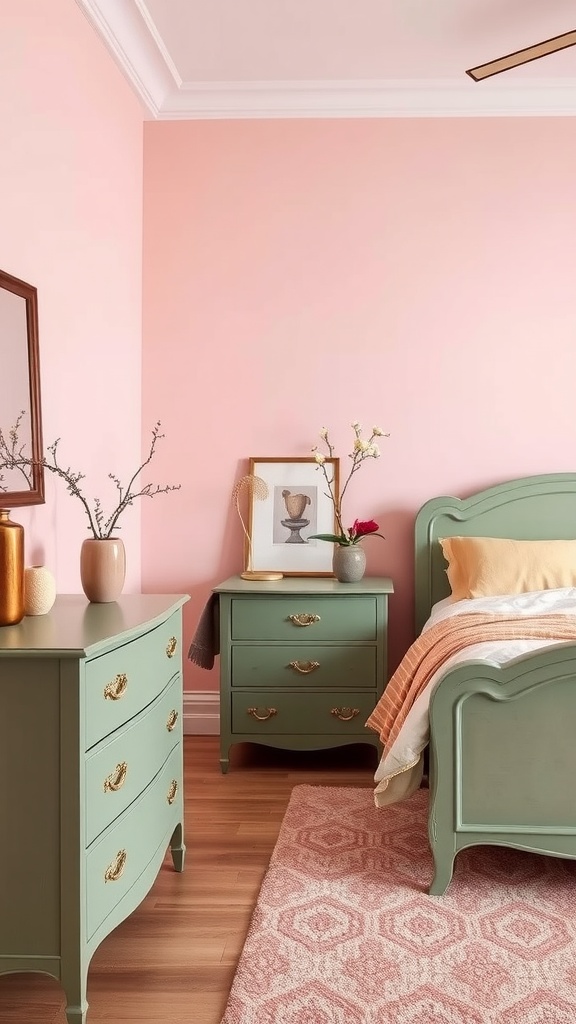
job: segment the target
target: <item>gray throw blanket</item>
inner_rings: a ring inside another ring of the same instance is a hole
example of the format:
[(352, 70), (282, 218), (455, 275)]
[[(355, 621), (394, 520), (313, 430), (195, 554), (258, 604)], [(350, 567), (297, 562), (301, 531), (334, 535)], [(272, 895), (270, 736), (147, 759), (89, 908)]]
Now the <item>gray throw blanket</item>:
[(219, 652), (219, 604), (218, 595), (213, 593), (209, 598), (200, 617), (188, 654), (188, 658), (199, 667), (206, 669), (213, 669), (215, 657)]

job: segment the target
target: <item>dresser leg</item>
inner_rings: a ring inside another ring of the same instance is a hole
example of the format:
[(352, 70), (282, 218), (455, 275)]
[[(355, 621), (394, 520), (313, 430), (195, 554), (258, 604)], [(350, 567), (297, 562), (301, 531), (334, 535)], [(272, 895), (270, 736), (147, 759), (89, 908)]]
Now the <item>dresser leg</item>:
[(65, 1012), (68, 1024), (86, 1024), (87, 1019), (88, 1003), (86, 997), (86, 990), (88, 965), (82, 961), (74, 964), (62, 964), (61, 984), (65, 994), (67, 1002)]
[(229, 765), (229, 758), (227, 757), (221, 757), (220, 759), (221, 773), (225, 775), (228, 771)]
[(185, 857), (186, 847), (183, 841), (183, 828), (181, 822), (176, 827), (170, 841), (170, 849), (174, 868), (178, 872), (183, 871)]

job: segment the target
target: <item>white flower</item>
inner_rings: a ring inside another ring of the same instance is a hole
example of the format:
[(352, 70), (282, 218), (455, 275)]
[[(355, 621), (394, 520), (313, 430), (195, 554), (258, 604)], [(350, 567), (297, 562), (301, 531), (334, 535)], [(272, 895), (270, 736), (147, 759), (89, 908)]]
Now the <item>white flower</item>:
[[(344, 527), (342, 515), (342, 501), (354, 474), (359, 471), (366, 458), (377, 458), (381, 455), (379, 447), (374, 441), (374, 437), (387, 436), (378, 426), (373, 427), (369, 438), (365, 440), (362, 436), (362, 427), (357, 420), (351, 424), (354, 434), (352, 450), (348, 457), (351, 461), (348, 474), (338, 494), (335, 486), (334, 457), (334, 448), (330, 440), (327, 428), (321, 427), (320, 434), (327, 449), (327, 455), (320, 454), (316, 445), (311, 450), (318, 468), (322, 471), (326, 487), (326, 494), (330, 499), (334, 507), (336, 530), (335, 534), (313, 534), (312, 537), (346, 546), (356, 544), (368, 535), (383, 536), (377, 532), (378, 526), (374, 523), (374, 529), (364, 531), (356, 529), (358, 521), (350, 528)], [(372, 520), (359, 524), (372, 526)]]

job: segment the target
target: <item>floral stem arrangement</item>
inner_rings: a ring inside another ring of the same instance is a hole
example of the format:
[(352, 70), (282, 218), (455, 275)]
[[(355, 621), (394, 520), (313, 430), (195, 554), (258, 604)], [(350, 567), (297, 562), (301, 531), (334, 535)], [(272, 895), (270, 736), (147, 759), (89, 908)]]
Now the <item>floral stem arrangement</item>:
[[(91, 505), (79, 485), (86, 475), (63, 465), (59, 462), (59, 450), (60, 438), (47, 448), (48, 455), (41, 458), (40, 463), (44, 469), (63, 480), (69, 493), (80, 501), (88, 518), (89, 525), (93, 538), (99, 540), (110, 539), (115, 530), (119, 529), (118, 521), (123, 512), (139, 497), (152, 497), (159, 494), (180, 489), (180, 484), (159, 486), (148, 483), (141, 486), (137, 482), (140, 475), (153, 458), (158, 443), (164, 436), (160, 431), (161, 423), (157, 422), (153, 429), (148, 455), (133, 474), (125, 487), (115, 474), (109, 472), (108, 477), (114, 482), (118, 493), (116, 506), (111, 513), (107, 515), (98, 496)], [(0, 468), (15, 469), (23, 471), (28, 470), (34, 465), (34, 460), (25, 454), (18, 438), (19, 419), (6, 438), (0, 429)]]
[(351, 462), (350, 470), (339, 495), (336, 493), (334, 477), (328, 470), (326, 459), (334, 457), (334, 448), (331, 442), (326, 428), (320, 429), (320, 436), (327, 449), (326, 455), (319, 451), (318, 446), (314, 446), (312, 450), (319, 469), (323, 472), (327, 488), (327, 495), (331, 500), (334, 507), (335, 518), (338, 530), (338, 534), (313, 534), (311, 538), (323, 540), (342, 546), (358, 545), (366, 536), (377, 536), (385, 539), (378, 531), (380, 526), (373, 520), (360, 521), (356, 519), (350, 527), (344, 528), (342, 514), (342, 502), (351, 480), (367, 459), (375, 459), (380, 457), (380, 451), (376, 439), (383, 436), (389, 437), (377, 426), (372, 427), (370, 436), (367, 440), (362, 437), (362, 428), (358, 422), (353, 422), (354, 439), (352, 451), (349, 455)]

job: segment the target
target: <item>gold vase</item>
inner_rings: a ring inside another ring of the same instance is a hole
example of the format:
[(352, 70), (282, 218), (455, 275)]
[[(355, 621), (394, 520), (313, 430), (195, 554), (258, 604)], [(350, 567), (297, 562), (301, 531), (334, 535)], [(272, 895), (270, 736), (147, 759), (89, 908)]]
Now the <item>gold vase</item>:
[(122, 540), (118, 538), (110, 538), (102, 539), (90, 538), (83, 541), (81, 549), (80, 566), (81, 582), (85, 594), (90, 601), (96, 603), (104, 603), (116, 601), (121, 594), (125, 579), (125, 548)]
[(21, 524), (11, 521), (9, 517), (9, 510), (0, 509), (0, 627), (18, 623), (24, 618), (24, 530)]

